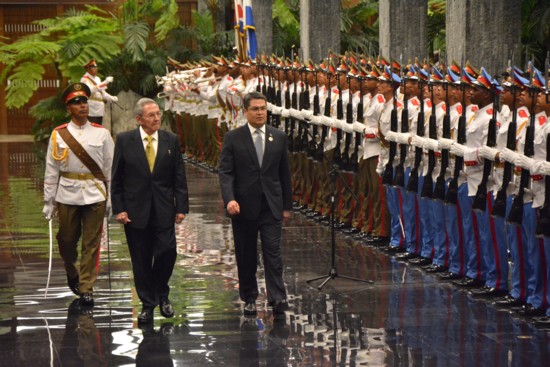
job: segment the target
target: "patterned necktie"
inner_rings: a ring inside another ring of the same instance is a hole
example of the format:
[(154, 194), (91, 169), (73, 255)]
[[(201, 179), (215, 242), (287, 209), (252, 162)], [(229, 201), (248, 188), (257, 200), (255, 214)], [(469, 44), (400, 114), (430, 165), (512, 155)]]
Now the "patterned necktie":
[(263, 157), (263, 143), (260, 129), (257, 129), (254, 133), (254, 144), (260, 166), (261, 168)]
[(147, 143), (145, 150), (146, 156), (151, 172), (153, 171), (153, 169), (155, 161), (155, 151), (152, 143), (153, 141), (153, 137), (149, 135), (146, 137)]

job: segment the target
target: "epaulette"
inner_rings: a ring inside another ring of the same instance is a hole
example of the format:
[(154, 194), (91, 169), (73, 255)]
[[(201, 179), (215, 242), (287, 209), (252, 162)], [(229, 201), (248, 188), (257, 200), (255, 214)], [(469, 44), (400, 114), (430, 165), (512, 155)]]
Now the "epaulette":
[(545, 124), (547, 120), (548, 119), (544, 116), (539, 116), (538, 121), (539, 119), (539, 125), (541, 125), (541, 126)]
[(444, 112), (446, 112), (447, 109), (446, 104), (443, 104), (441, 107)]
[(522, 109), (521, 108), (518, 112), (519, 117), (522, 118), (527, 118), (528, 116), (527, 112), (525, 111), (527, 110)]
[(91, 124), (93, 127), (104, 128), (105, 128), (103, 125), (95, 123), (92, 122)]
[(426, 102), (427, 107), (430, 108), (432, 107), (432, 101), (428, 99)]
[(490, 115), (492, 116), (493, 112), (493, 109), (489, 108), (491, 109), (487, 109), (486, 112)]
[(459, 114), (461, 115), (463, 110), (462, 105), (458, 105), (456, 109)]
[(419, 105), (419, 100), (415, 98), (411, 100), (411, 102), (413, 105), (418, 107)]
[(379, 103), (385, 103), (385, 98), (380, 94), (378, 94), (377, 99)]
[(60, 125), (54, 129), (57, 130), (62, 129), (67, 127), (68, 125), (68, 123), (67, 123)]

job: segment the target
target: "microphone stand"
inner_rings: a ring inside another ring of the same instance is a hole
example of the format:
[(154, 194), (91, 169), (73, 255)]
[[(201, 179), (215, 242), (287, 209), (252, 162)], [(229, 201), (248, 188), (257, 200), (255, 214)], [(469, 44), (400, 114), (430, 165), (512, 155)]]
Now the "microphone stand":
[(331, 194), (330, 198), (331, 212), (330, 218), (331, 228), (331, 267), (327, 276), (322, 276), (307, 280), (306, 283), (308, 283), (322, 279), (324, 279), (322, 283), (316, 289), (321, 290), (329, 281), (339, 277), (345, 279), (371, 284), (374, 282), (371, 280), (367, 280), (346, 276), (340, 275), (337, 270), (335, 261), (336, 257), (335, 222), (335, 207), (336, 185), (336, 181), (340, 180), (345, 189), (349, 192), (356, 201), (358, 201), (358, 199), (349, 186), (345, 179), (341, 176), (338, 165), (336, 163), (332, 163), (332, 167), (329, 176), (331, 180)]

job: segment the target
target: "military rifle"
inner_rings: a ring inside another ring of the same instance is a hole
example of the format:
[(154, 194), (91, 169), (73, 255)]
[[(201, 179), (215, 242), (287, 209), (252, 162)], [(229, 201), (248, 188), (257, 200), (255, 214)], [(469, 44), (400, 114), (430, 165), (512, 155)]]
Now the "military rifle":
[[(406, 160), (408, 147), (407, 144), (400, 144), (400, 157), (399, 162), (395, 169), (395, 175), (393, 181), (393, 186), (400, 187), (404, 187), (405, 185), (404, 165)], [(403, 73), (402, 81), (403, 91), (403, 97), (404, 107), (401, 114), (401, 133), (407, 134), (409, 131), (409, 121), (408, 100), (406, 94), (406, 69)]]
[[(441, 163), (440, 172), (436, 180), (433, 195), (433, 199), (444, 201), (446, 197), (445, 178), (447, 169), (449, 165), (449, 149), (442, 149), (441, 154)], [(446, 110), (443, 119), (442, 133), (442, 137), (446, 139), (451, 139), (451, 126), (449, 106), (449, 82), (443, 82), (443, 87), (445, 91), (445, 104)]]
[[(424, 198), (433, 198), (433, 172), (435, 168), (436, 162), (436, 158), (435, 151), (429, 149), (428, 154), (428, 168), (427, 173), (424, 177), (423, 188), (422, 186), (421, 197)], [(429, 119), (429, 139), (437, 139), (436, 112), (436, 104), (434, 100), (434, 85), (431, 79), (428, 83), (428, 87), (431, 94), (432, 110)]]
[[(309, 142), (308, 147), (308, 156), (317, 161), (319, 161), (323, 158), (319, 159), (316, 154), (318, 149), (317, 145), (317, 141), (319, 136), (319, 128), (317, 124), (312, 124), (312, 137)], [(318, 74), (317, 70), (313, 65), (313, 71), (315, 74), (315, 94), (313, 100), (313, 115), (318, 116), (320, 113), (320, 99), (319, 95)], [(310, 62), (311, 66), (313, 64)]]
[[(344, 138), (344, 151), (342, 154), (342, 168), (346, 171), (350, 171), (350, 162), (349, 151), (351, 144), (353, 133), (347, 133), (346, 131)], [(351, 78), (349, 74), (347, 76), (349, 88), (348, 86), (348, 97), (349, 95), (348, 102), (346, 108), (346, 124), (353, 124), (353, 97), (351, 88), (350, 83)]]
[[(493, 162), (489, 159), (484, 159), (484, 164), (482, 180), (478, 186), (476, 194), (473, 201), (472, 208), (476, 211), (485, 211), (487, 202), (487, 185), (490, 174), (491, 175), (493, 168)], [(493, 102), (492, 117), (489, 122), (486, 144), (487, 146), (492, 148), (496, 146), (496, 130), (498, 103), (497, 99), (499, 98), (498, 94), (494, 91), (492, 91), (494, 97)], [(482, 72), (483, 74), (483, 67)]]
[[(331, 77), (333, 76), (329, 67), (327, 64), (327, 78), (328, 82), (327, 87), (327, 96), (325, 100), (324, 112), (324, 116), (331, 117), (331, 102), (332, 98)], [(323, 124), (321, 132), (321, 138), (320, 142), (317, 147), (317, 150), (315, 155), (317, 161), (322, 161), (324, 152), (324, 144), (326, 139), (328, 135), (328, 131), (329, 127)]]
[[(419, 167), (422, 162), (423, 154), (423, 147), (415, 147), (415, 158), (413, 166), (411, 170), (407, 187), (407, 191), (417, 193), (418, 191)], [(417, 124), (416, 135), (420, 137), (424, 137), (425, 133), (424, 123), (425, 115), (424, 106), (423, 89), (422, 84), (423, 82), (419, 74), (419, 89), (420, 109), (417, 120)], [(418, 70), (418, 71), (420, 75), (420, 70)]]
[[(455, 163), (453, 175), (452, 179), (449, 183), (445, 200), (446, 204), (455, 205), (457, 204), (458, 194), (458, 182), (464, 163), (464, 157), (456, 155), (455, 158)], [(460, 116), (458, 121), (457, 132), (457, 138), (456, 140), (458, 144), (465, 145), (466, 143), (466, 84), (463, 80), (460, 85), (462, 92), (462, 100), (461, 104), (462, 108), (462, 112)], [(464, 76), (464, 70), (462, 70), (460, 75)]]
[[(354, 138), (355, 139), (354, 144), (354, 150), (350, 158), (350, 171), (354, 172), (358, 172), (358, 158), (359, 160), (358, 153), (359, 149), (364, 134), (356, 132)], [(364, 110), (363, 95), (362, 84), (363, 78), (361, 75), (357, 75), (358, 80), (359, 84), (360, 98), (357, 107), (356, 117), (356, 121), (363, 124)]]
[[(505, 218), (506, 214), (507, 196), (507, 190), (513, 174), (513, 164), (509, 162), (505, 161), (504, 164), (502, 184), (496, 196), (491, 215), (498, 217)], [(516, 103), (517, 95), (517, 88), (513, 81), (509, 88), (513, 98), (511, 111), (512, 115), (512, 121), (508, 124), (507, 141), (506, 147), (514, 152), (516, 148), (517, 113)], [(514, 72), (512, 67), (511, 72)]]
[[(389, 143), (389, 157), (384, 170), (382, 177), (382, 181), (383, 185), (391, 185), (393, 182), (393, 164), (395, 157), (397, 153), (397, 144), (394, 140)], [(393, 93), (393, 108), (391, 112), (390, 125), (390, 131), (397, 133), (398, 127), (398, 123), (397, 112), (398, 114), (397, 104), (396, 89), (393, 84), (393, 70), (389, 69), (390, 78), (390, 82)]]
[[(342, 129), (337, 128), (336, 135), (336, 146), (333, 152), (333, 163), (337, 165), (340, 170), (342, 167), (341, 144), (342, 134)], [(340, 76), (336, 73), (338, 93), (339, 94), (337, 104), (337, 119), (342, 121), (344, 117), (343, 106), (343, 99), (340, 80)]]

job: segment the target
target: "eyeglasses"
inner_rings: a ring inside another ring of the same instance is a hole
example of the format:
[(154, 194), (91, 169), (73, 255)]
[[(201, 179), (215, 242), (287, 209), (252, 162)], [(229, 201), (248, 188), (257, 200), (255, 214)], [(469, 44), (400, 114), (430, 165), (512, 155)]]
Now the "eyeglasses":
[(149, 113), (145, 115), (141, 115), (141, 116), (146, 118), (151, 119), (155, 117), (157, 117), (161, 118), (163, 115), (163, 113), (159, 111), (160, 112), (153, 113)]
[(267, 110), (267, 107), (265, 106), (261, 107), (252, 107), (247, 110), (254, 112), (262, 111), (262, 112)]

